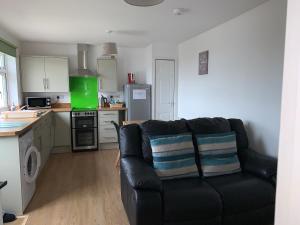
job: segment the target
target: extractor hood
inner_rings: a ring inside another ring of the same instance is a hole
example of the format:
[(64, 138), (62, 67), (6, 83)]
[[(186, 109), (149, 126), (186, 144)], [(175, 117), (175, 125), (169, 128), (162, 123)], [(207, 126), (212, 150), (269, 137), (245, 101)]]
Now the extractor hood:
[(78, 44), (77, 47), (78, 65), (78, 69), (75, 74), (75, 75), (88, 76), (96, 76), (97, 74), (98, 73), (94, 72), (88, 68), (88, 53), (89, 45), (87, 44)]

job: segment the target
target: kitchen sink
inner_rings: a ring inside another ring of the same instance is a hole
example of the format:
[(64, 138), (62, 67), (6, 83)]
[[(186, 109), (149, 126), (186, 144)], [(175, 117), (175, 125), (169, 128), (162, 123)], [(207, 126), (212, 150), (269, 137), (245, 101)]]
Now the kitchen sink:
[(23, 127), (29, 124), (26, 122), (0, 122), (0, 129), (3, 128), (14, 128)]

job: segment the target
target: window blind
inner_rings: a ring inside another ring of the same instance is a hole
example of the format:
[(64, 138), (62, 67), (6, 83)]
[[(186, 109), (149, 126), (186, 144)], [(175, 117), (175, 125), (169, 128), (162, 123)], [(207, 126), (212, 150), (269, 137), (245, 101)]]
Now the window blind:
[(12, 44), (0, 38), (0, 52), (4, 53), (11, 56), (16, 57), (16, 46), (15, 46)]

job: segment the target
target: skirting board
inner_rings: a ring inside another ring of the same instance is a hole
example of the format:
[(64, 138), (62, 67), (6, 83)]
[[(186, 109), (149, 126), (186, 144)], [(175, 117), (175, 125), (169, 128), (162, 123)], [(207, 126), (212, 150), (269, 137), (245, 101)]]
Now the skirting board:
[(100, 143), (99, 145), (99, 149), (102, 150), (110, 150), (114, 149), (114, 150), (119, 148), (119, 144), (117, 143)]

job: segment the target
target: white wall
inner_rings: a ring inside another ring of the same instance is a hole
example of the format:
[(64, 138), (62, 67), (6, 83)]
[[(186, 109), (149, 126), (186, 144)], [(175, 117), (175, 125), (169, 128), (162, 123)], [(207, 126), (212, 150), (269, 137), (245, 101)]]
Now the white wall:
[[(186, 118), (221, 116), (227, 118), (231, 117), (243, 119), (246, 124), (251, 147), (259, 151), (275, 156), (277, 156), (278, 146), (282, 78), (284, 43), (286, 2), (282, 0), (271, 0), (256, 8), (211, 30), (189, 40), (179, 45), (178, 116)], [(198, 76), (198, 53), (209, 49), (209, 75)]]
[(276, 208), (275, 225), (300, 225), (300, 216), (299, 212), (300, 206), (300, 194), (299, 190), (300, 182), (300, 137), (300, 66), (300, 31), (299, 27), (300, 15), (300, 4), (299, 0), (288, 0), (287, 25), (287, 30), (285, 50), (285, 61), (283, 83), (282, 108), (281, 123), (280, 139), (278, 163), (278, 167), (276, 199)]

